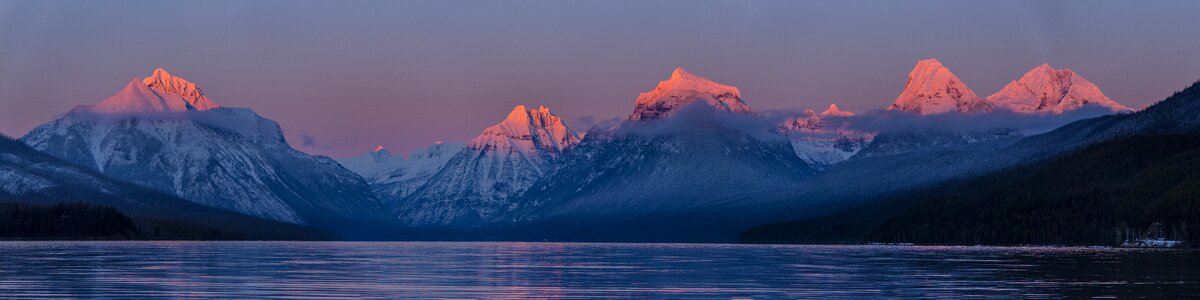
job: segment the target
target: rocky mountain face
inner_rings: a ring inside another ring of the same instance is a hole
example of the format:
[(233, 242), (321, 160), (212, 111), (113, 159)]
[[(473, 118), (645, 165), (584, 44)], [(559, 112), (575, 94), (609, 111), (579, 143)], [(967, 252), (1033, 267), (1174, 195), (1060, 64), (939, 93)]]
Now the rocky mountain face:
[(365, 221), (380, 220), (386, 215), (364, 180), (327, 157), (309, 155), (291, 148), (285, 140), (278, 124), (247, 109), (221, 107), (205, 96), (194, 84), (158, 68), (151, 77), (133, 81), (115, 95), (95, 105), (77, 107), (63, 117), (37, 127), (21, 139), (41, 152), (96, 170), (108, 176), (148, 187), (204, 205), (233, 211), (261, 218), (291, 223), (324, 226), (351, 220)]

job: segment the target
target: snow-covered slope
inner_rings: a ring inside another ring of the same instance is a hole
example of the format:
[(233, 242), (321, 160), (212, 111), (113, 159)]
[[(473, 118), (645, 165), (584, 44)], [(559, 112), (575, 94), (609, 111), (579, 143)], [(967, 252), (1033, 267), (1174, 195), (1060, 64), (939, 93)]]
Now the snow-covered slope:
[(57, 187), (68, 186), (72, 189), (86, 190), (96, 194), (120, 194), (120, 186), (103, 176), (47, 156), (30, 148), (18, 141), (12, 140), (7, 137), (0, 135), (0, 195), (5, 195), (12, 198), (39, 194)]
[[(181, 228), (181, 224), (196, 229), (213, 230), (228, 238), (263, 239), (298, 239), (329, 238), (324, 234), (308, 228), (250, 217), (229, 211), (207, 207), (159, 192), (110, 178), (94, 170), (88, 169), (39, 152), (18, 141), (0, 135), (0, 202), (13, 202), (44, 205), (67, 202), (81, 202), (112, 207), (133, 218), (168, 220), (175, 223), (171, 228)], [(147, 236), (159, 234), (146, 232)]]
[(992, 108), (985, 99), (980, 98), (947, 68), (935, 59), (931, 58), (919, 61), (909, 75), (903, 91), (887, 109), (911, 112), (925, 115), (952, 112), (990, 112)]
[(385, 207), (395, 207), (401, 205), (400, 201), (422, 186), (434, 175), (455, 155), (463, 149), (464, 145), (437, 142), (424, 149), (414, 150), (407, 159), (400, 156), (395, 156), (381, 146), (372, 152), (351, 158), (339, 160), (342, 165), (364, 177), (371, 186), (377, 197), (383, 202)]
[(277, 123), (259, 116), (249, 109), (220, 107), (203, 95), (195, 85), (159, 69), (151, 77), (131, 82), (120, 92), (96, 105), (78, 107), (61, 118), (39, 126), (21, 139), (31, 146), (59, 158), (98, 170), (109, 176), (173, 194), (194, 202), (263, 218), (298, 224), (325, 225), (348, 219), (369, 220), (384, 216), (381, 207), (362, 178), (326, 157), (309, 155), (293, 149), (287, 144)]
[[(646, 134), (642, 131), (591, 132), (563, 163), (537, 185), (535, 199), (545, 197), (533, 204), (549, 207), (553, 210), (565, 210), (567, 204), (593, 207), (598, 215), (616, 212), (635, 214), (649, 213), (638, 208), (685, 207), (704, 204), (730, 194), (740, 194), (779, 184), (809, 174), (812, 170), (792, 152), (785, 140), (765, 141), (724, 129), (699, 128), (695, 130), (679, 131), (668, 134)], [(557, 201), (567, 201), (550, 206), (546, 201)], [(582, 213), (591, 210), (579, 210), (574, 213)]]
[(1020, 79), (1011, 82), (999, 91), (987, 98), (995, 107), (1023, 113), (1061, 113), (1078, 109), (1086, 105), (1094, 105), (1107, 108), (1115, 112), (1133, 110), (1105, 96), (1096, 85), (1069, 69), (1054, 69), (1048, 64), (1041, 64), (1023, 75)]
[(788, 120), (780, 126), (780, 133), (788, 137), (797, 156), (816, 169), (821, 170), (846, 160), (854, 155), (868, 144), (874, 138), (874, 133), (862, 132), (846, 128), (844, 117), (854, 116), (853, 112), (840, 110), (835, 104), (831, 104), (829, 108), (819, 114), (812, 110), (806, 110), (800, 117)]
[[(735, 216), (739, 214), (728, 210), (795, 184), (814, 171), (796, 155), (786, 139), (774, 133), (773, 125), (746, 114), (731, 114), (727, 112), (750, 112), (751, 108), (737, 97), (736, 88), (719, 84), (678, 71), (655, 89), (639, 96), (636, 110), (629, 121), (612, 131), (593, 130), (553, 169), (526, 192), (509, 219), (518, 223), (533, 222), (537, 230), (554, 231), (564, 239), (607, 239), (598, 235), (622, 232), (618, 240), (634, 240), (663, 232), (685, 234), (704, 232), (709, 225), (729, 220), (723, 218), (705, 219), (713, 213)], [(673, 107), (667, 110), (646, 110), (648, 95), (687, 95), (686, 99), (725, 99), (717, 102), (691, 101), (686, 107)], [(685, 77), (715, 89), (698, 89), (691, 85), (667, 83)], [(698, 223), (684, 222), (679, 218), (702, 221)], [(619, 230), (614, 227), (647, 229)], [(644, 226), (652, 223), (672, 226)], [(727, 107), (719, 103), (737, 103)], [(762, 128), (750, 126), (761, 122)]]
[(71, 112), (88, 113), (121, 113), (125, 114), (148, 113), (161, 113), (195, 111), (196, 109), (177, 95), (169, 94), (164, 96), (153, 91), (147, 86), (135, 78), (127, 84), (123, 89), (116, 94), (94, 105), (82, 105), (75, 108)]
[(465, 148), (453, 156), (426, 184), (419, 188), (407, 198), (397, 203), (396, 214), (402, 221), (415, 226), (441, 226), (468, 227), (490, 220), (500, 213), (506, 212), (516, 205), (512, 201), (544, 173), (552, 163), (560, 158), (565, 151), (578, 143), (580, 135), (569, 128), (546, 107), (530, 108), (518, 105), (503, 121), (484, 130), (481, 134), (470, 141)]
[(680, 68), (676, 68), (672, 73), (669, 79), (659, 82), (653, 90), (645, 92), (639, 95), (636, 101), (635, 109), (628, 119), (632, 121), (657, 119), (667, 116), (676, 110), (695, 102), (702, 101), (719, 110), (740, 113), (749, 113), (753, 112), (749, 105), (742, 100), (738, 88), (717, 83), (705, 78), (691, 74)]

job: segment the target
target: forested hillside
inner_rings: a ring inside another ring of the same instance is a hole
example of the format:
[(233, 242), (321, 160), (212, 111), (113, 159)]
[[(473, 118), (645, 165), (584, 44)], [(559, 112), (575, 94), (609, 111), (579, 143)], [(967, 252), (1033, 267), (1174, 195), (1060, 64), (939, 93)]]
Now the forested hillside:
[(1153, 222), (1162, 222), (1169, 238), (1185, 240), (1192, 245), (1200, 243), (1200, 135), (1153, 135), (1124, 138), (1098, 144), (1046, 161), (1013, 168), (977, 178), (927, 188), (831, 216), (757, 227), (741, 236), (742, 242), (763, 243), (824, 243), (903, 242), (923, 244), (985, 244), (1008, 245), (1026, 244), (1115, 245), (1127, 238), (1139, 235)]
[(0, 203), (0, 238), (69, 238), (92, 239), (119, 239), (137, 236), (138, 232), (133, 221), (113, 208), (94, 206), (83, 203), (62, 203), (49, 206), (27, 205), (12, 203)]

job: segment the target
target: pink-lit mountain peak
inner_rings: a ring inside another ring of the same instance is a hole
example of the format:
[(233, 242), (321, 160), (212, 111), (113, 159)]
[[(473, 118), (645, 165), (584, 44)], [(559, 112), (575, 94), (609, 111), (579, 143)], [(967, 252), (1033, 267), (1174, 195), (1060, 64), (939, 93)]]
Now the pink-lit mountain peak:
[(174, 76), (162, 68), (156, 68), (153, 72), (151, 76), (143, 79), (142, 83), (149, 87), (160, 94), (166, 94), (177, 95), (197, 110), (206, 110), (219, 107), (219, 105), (207, 98), (197, 85), (182, 78)]
[(672, 71), (671, 76), (666, 80), (660, 82), (659, 87), (666, 89), (687, 89), (703, 91), (722, 92), (726, 92), (741, 96), (740, 93), (736, 87), (721, 84), (700, 76), (688, 72), (680, 67), (678, 67)]
[(537, 155), (549, 153), (558, 153), (578, 143), (580, 139), (579, 134), (568, 128), (560, 118), (552, 114), (549, 108), (540, 105), (536, 109), (521, 105), (517, 105), (504, 120), (497, 124), (487, 128), (478, 136), (468, 143), (467, 148), (478, 150), (489, 150), (516, 151), (529, 155)]
[(1011, 82), (999, 91), (986, 99), (997, 107), (1023, 113), (1061, 113), (1081, 108), (1086, 105), (1094, 105), (1104, 107), (1114, 111), (1125, 111), (1131, 109), (1105, 96), (1096, 85), (1069, 69), (1054, 69), (1048, 64), (1041, 64), (1023, 75), (1020, 79)]
[(536, 109), (528, 107), (524, 105), (517, 105), (514, 108), (500, 125), (520, 127), (527, 127), (532, 124), (536, 123), (557, 121), (557, 117), (553, 116), (548, 108), (544, 106), (538, 106)]
[(121, 90), (112, 96), (94, 105), (84, 105), (77, 107), (75, 111), (84, 111), (94, 113), (148, 113), (198, 111), (219, 107), (217, 104), (206, 98), (196, 85), (181, 78), (172, 76), (161, 68), (155, 70), (151, 76), (143, 79), (133, 79)]
[(925, 115), (952, 112), (986, 112), (991, 111), (991, 107), (985, 100), (980, 98), (955, 75), (937, 59), (930, 58), (918, 61), (908, 76), (904, 89), (888, 110), (897, 110), (911, 112)]
[(700, 76), (689, 73), (681, 68), (676, 68), (667, 80), (660, 81), (654, 89), (640, 94), (637, 99), (634, 112), (630, 115), (629, 120), (635, 121), (656, 119), (668, 116), (675, 110), (699, 101), (703, 101), (718, 110), (741, 113), (753, 113), (751, 107), (742, 100), (739, 89), (733, 86), (721, 84)]
[(86, 106), (81, 106), (75, 110), (80, 110), (97, 113), (144, 113), (173, 112), (186, 111), (191, 108), (188, 104), (177, 97), (162, 97), (137, 79), (133, 79), (121, 90), (114, 95), (94, 105)]
[(374, 162), (382, 162), (388, 160), (392, 158), (392, 154), (386, 149), (382, 145), (378, 145), (373, 151), (369, 153), (369, 157), (370, 156)]
[(841, 110), (836, 104), (831, 104), (828, 108), (819, 115), (824, 116), (832, 116), (839, 117), (854, 116), (855, 114), (854, 112)]

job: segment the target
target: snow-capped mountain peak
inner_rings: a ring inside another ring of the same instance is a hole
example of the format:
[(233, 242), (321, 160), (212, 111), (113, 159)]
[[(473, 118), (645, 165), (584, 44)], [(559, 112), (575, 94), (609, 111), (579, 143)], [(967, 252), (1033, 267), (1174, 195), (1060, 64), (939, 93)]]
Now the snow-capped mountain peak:
[(1041, 64), (1023, 75), (1020, 79), (1011, 82), (998, 92), (988, 97), (988, 101), (997, 107), (1023, 113), (1061, 113), (1077, 109), (1085, 105), (1095, 105), (1108, 108), (1114, 111), (1126, 111), (1131, 109), (1105, 96), (1096, 85), (1069, 69), (1055, 69), (1048, 64)]
[(219, 107), (220, 106), (206, 97), (197, 85), (182, 78), (178, 77), (172, 75), (162, 68), (156, 68), (153, 72), (151, 76), (143, 79), (142, 83), (161, 95), (175, 95), (180, 97), (186, 102), (197, 110), (201, 111)]
[(72, 110), (77, 112), (100, 113), (108, 114), (117, 113), (151, 113), (201, 111), (221, 107), (204, 96), (195, 84), (174, 76), (160, 68), (155, 70), (151, 76), (143, 79), (133, 79), (121, 90), (112, 96), (94, 105), (82, 105)]
[(632, 121), (657, 119), (667, 116), (673, 111), (695, 102), (702, 100), (718, 110), (741, 113), (750, 113), (754, 111), (741, 99), (740, 92), (737, 87), (721, 84), (687, 72), (681, 68), (676, 68), (672, 73), (669, 79), (662, 81), (652, 90), (640, 94), (637, 99), (634, 111), (628, 119)]
[(854, 116), (855, 113), (848, 111), (844, 111), (840, 109), (836, 104), (831, 104), (828, 108), (819, 115), (824, 116), (834, 116), (839, 117)]
[(542, 106), (532, 109), (523, 105), (517, 105), (502, 122), (487, 128), (478, 136), (470, 141), (466, 147), (476, 150), (486, 150), (490, 149), (513, 150), (529, 155), (554, 155), (578, 143), (580, 139), (579, 135), (569, 128), (565, 124), (559, 117), (553, 115), (548, 108)]
[(919, 61), (910, 73), (903, 91), (887, 109), (911, 112), (925, 115), (952, 112), (986, 112), (991, 111), (991, 107), (985, 100), (980, 98), (955, 75), (937, 59), (931, 58)]

